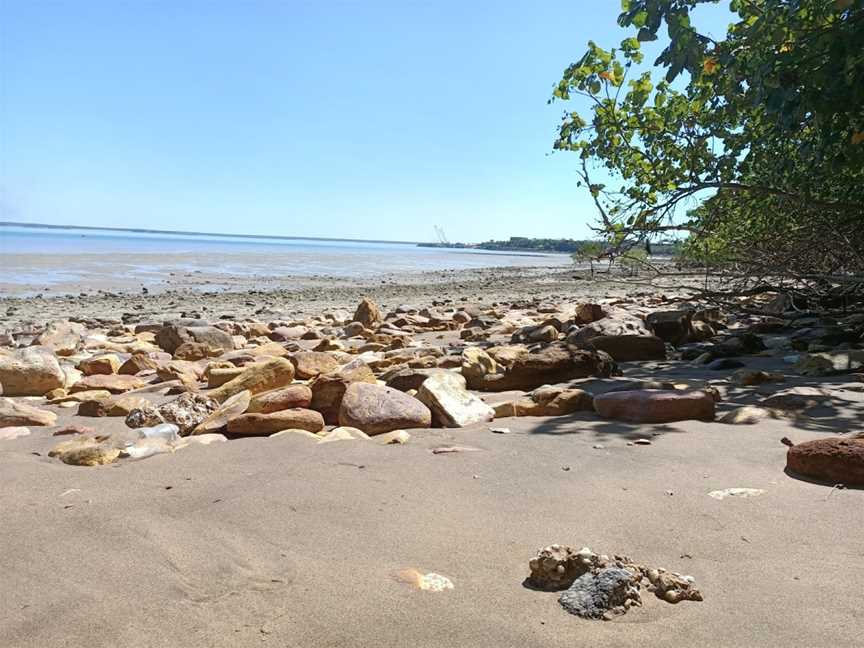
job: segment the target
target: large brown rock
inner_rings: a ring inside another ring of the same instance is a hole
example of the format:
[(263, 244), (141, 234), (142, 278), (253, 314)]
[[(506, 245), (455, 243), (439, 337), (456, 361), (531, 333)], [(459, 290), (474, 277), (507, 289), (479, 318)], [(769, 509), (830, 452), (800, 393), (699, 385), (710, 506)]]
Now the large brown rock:
[(247, 409), (247, 413), (261, 413), (265, 414), (288, 409), (299, 408), (308, 408), (312, 400), (312, 390), (307, 386), (298, 384), (275, 390), (258, 394), (252, 399)]
[(665, 341), (677, 346), (690, 340), (693, 334), (692, 320), (693, 316), (693, 310), (676, 310), (674, 311), (660, 311), (649, 314), (646, 318), (646, 324), (653, 334)]
[(55, 413), (48, 411), (38, 409), (25, 403), (16, 401), (10, 398), (0, 397), (0, 428), (5, 427), (28, 426), (50, 426), (55, 424), (57, 417)]
[(594, 397), (594, 408), (601, 417), (637, 423), (664, 423), (685, 420), (713, 420), (715, 413), (715, 401), (711, 395), (702, 391), (642, 390), (608, 392)]
[(339, 415), (339, 424), (343, 426), (355, 427), (370, 435), (374, 435), (406, 428), (428, 428), (431, 424), (431, 412), (425, 405), (415, 398), (392, 388), (361, 382), (355, 382), (349, 385), (342, 400)]
[(63, 356), (73, 355), (77, 351), (83, 340), (83, 337), (86, 332), (86, 327), (82, 324), (74, 322), (64, 321), (50, 323), (45, 331), (38, 336), (34, 342), (35, 345), (42, 346), (51, 350), (58, 355)]
[(517, 356), (508, 367), (501, 367), (497, 373), (481, 374), (477, 371), (475, 362), (467, 373), (463, 370), (469, 388), (484, 391), (530, 390), (544, 385), (558, 383), (591, 376), (600, 377), (609, 377), (618, 369), (609, 355), (603, 352), (570, 348), (564, 344), (553, 344), (533, 353), (527, 353)]
[(311, 410), (300, 408), (295, 408), (269, 413), (246, 413), (230, 420), (227, 425), (228, 432), (235, 435), (252, 436), (264, 436), (287, 429), (300, 429), (315, 433), (324, 429), (324, 420), (320, 413)]
[(117, 373), (125, 375), (135, 375), (143, 371), (150, 370), (155, 370), (158, 366), (157, 360), (146, 353), (135, 353), (120, 366)]
[(2, 393), (7, 396), (40, 396), (54, 389), (65, 386), (66, 377), (56, 357), (50, 350), (39, 347), (29, 347), (24, 349), (8, 352), (0, 352), (0, 385), (2, 385)]
[(143, 380), (135, 376), (116, 374), (109, 375), (101, 374), (98, 374), (84, 377), (70, 388), (70, 393), (92, 390), (106, 390), (113, 394), (117, 394), (144, 387), (147, 383)]
[(368, 298), (364, 298), (358, 306), (353, 317), (353, 321), (361, 323), (366, 329), (372, 329), (378, 326), (383, 320), (379, 307), (375, 302)]
[(506, 401), (495, 404), (494, 409), (496, 418), (506, 417), (535, 416), (561, 416), (570, 414), (580, 411), (593, 411), (593, 397), (582, 389), (567, 389), (559, 387), (546, 386), (535, 390), (527, 397), (512, 401)]
[(341, 363), (332, 355), (326, 352), (308, 351), (302, 351), (294, 354), (289, 358), (295, 368), (295, 375), (300, 379), (310, 379), (322, 374), (330, 373), (337, 370)]
[(344, 395), (349, 385), (356, 382), (375, 384), (376, 378), (370, 367), (361, 361), (354, 361), (333, 373), (320, 375), (310, 383), (312, 394), (311, 408), (321, 413), (328, 424), (337, 424), (339, 420), (339, 413)]
[(612, 311), (601, 319), (592, 322), (573, 332), (568, 335), (567, 341), (577, 346), (584, 346), (592, 337), (603, 336), (644, 335), (650, 334), (643, 321), (639, 318), (624, 311)]
[(606, 352), (617, 362), (640, 361), (661, 360), (666, 359), (666, 351), (664, 341), (658, 337), (649, 335), (628, 335), (610, 336), (602, 335), (591, 338), (586, 345), (590, 348)]
[(264, 362), (248, 365), (241, 374), (220, 387), (211, 391), (208, 395), (218, 402), (223, 402), (232, 395), (248, 390), (252, 395), (286, 386), (293, 381), (295, 371), (292, 363), (283, 358), (274, 358)]
[(185, 325), (181, 322), (166, 324), (156, 333), (155, 340), (156, 344), (165, 351), (172, 354), (185, 342), (194, 342), (201, 343), (214, 349), (220, 349), (224, 351), (230, 351), (234, 349), (234, 340), (230, 334), (215, 327), (207, 325), (202, 325), (198, 322), (193, 322), (194, 325)]
[(101, 374), (108, 375), (117, 373), (121, 365), (119, 357), (113, 354), (106, 354), (95, 356), (79, 361), (77, 368), (86, 376), (97, 375)]
[(799, 475), (831, 484), (843, 484), (847, 486), (864, 487), (864, 439), (831, 437), (819, 439), (798, 444), (787, 450), (787, 469)]

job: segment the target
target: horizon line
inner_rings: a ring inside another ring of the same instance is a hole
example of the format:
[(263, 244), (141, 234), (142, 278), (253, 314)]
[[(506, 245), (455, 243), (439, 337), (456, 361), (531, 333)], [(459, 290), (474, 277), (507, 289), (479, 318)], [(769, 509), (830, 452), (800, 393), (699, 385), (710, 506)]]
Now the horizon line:
[(0, 227), (11, 226), (28, 228), (61, 229), (95, 231), (124, 232), (147, 234), (157, 234), (235, 238), (286, 240), (298, 240), (365, 243), (400, 244), (417, 245), (427, 242), (419, 241), (411, 241), (372, 239), (344, 238), (303, 236), (244, 234), (216, 233), (210, 232), (132, 228), (73, 225), (64, 225), (37, 223), (31, 223), (11, 221), (0, 221)]

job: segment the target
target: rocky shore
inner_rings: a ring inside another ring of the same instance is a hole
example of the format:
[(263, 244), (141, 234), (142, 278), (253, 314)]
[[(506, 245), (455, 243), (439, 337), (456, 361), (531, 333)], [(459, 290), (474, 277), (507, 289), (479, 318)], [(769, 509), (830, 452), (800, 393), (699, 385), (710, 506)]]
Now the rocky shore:
[[(864, 348), (864, 317), (858, 314), (808, 313), (786, 309), (782, 296), (767, 296), (726, 311), (686, 298), (683, 278), (661, 294), (637, 284), (592, 282), (575, 272), (520, 271), (427, 276), (428, 282), (299, 286), (294, 290), (230, 293), (97, 294), (80, 297), (1, 300), (6, 317), (0, 335), (0, 463), (18, 484), (31, 477), (73, 496), (83, 478), (97, 498), (99, 473), (123, 491), (123, 472), (136, 475), (129, 487), (197, 466), (217, 474), (243, 469), (251, 476), (302, 456), (318, 466), (314, 489), (328, 501), (328, 471), (396, 463), (418, 471), (413, 478), (447, 491), (449, 479), (417, 456), (457, 456), (475, 481), (494, 466), (516, 484), (525, 483), (524, 505), (539, 511), (529, 522), (540, 543), (512, 548), (524, 557), (499, 568), (472, 570), (465, 558), (453, 559), (464, 583), (488, 569), (510, 582), (503, 588), (514, 602), (536, 590), (566, 590), (560, 597), (562, 609), (586, 618), (647, 615), (700, 637), (699, 624), (657, 606), (704, 607), (746, 614), (739, 604), (719, 601), (736, 585), (670, 543), (643, 540), (656, 525), (635, 511), (626, 525), (630, 539), (610, 543), (601, 510), (639, 508), (639, 494), (620, 484), (645, 479), (665, 498), (682, 499), (687, 508), (670, 515), (679, 524), (698, 526), (718, 499), (753, 523), (742, 499), (758, 501), (799, 487), (811, 499), (845, 491), (824, 522), (844, 532), (863, 522), (859, 487), (864, 487)], [(494, 492), (450, 502), (460, 518), (481, 505), (506, 527), (513, 526), (505, 503), (520, 492), (504, 485)], [(553, 544), (528, 561), (537, 545), (600, 541), (652, 557), (654, 568)], [(24, 607), (8, 615), (4, 645), (25, 645), (32, 619)], [(536, 607), (558, 630), (539, 643), (556, 646), (578, 620)], [(587, 455), (620, 457), (604, 468), (584, 466), (563, 491), (558, 481)], [(587, 525), (555, 523), (537, 500), (547, 490), (553, 510), (575, 508), (563, 517), (575, 521), (585, 506)], [(680, 472), (706, 483), (698, 496), (662, 486)], [(443, 598), (461, 585), (444, 567), (426, 579)], [(806, 525), (805, 506), (790, 494), (790, 526)], [(713, 551), (732, 561), (738, 550), (702, 542), (707, 561)], [(423, 534), (410, 541), (418, 550), (436, 552), (437, 541)], [(415, 519), (415, 514), (394, 514), (381, 520), (384, 529)], [(28, 514), (7, 498), (3, 507), (23, 526)], [(439, 537), (458, 536), (457, 521), (441, 519)], [(344, 503), (343, 494), (329, 505), (311, 504), (310, 513), (328, 518), (327, 507)], [(654, 611), (642, 606), (641, 587), (657, 593)], [(56, 631), (43, 629), (39, 645), (60, 645)], [(272, 617), (273, 606), (244, 600), (244, 619), (261, 605)], [(314, 524), (324, 534), (346, 526), (324, 519)], [(835, 623), (832, 645), (847, 645), (848, 635)], [(375, 527), (375, 516), (366, 511), (354, 530)], [(25, 529), (13, 524), (5, 541), (18, 544)], [(591, 480), (614, 485), (616, 495), (600, 494)], [(322, 577), (312, 574), (297, 580), (318, 588)], [(836, 545), (853, 552), (851, 538), (839, 537)], [(483, 464), (493, 451), (510, 457)], [(583, 433), (590, 442), (570, 443), (575, 433)], [(652, 451), (659, 446), (673, 453), (664, 459)], [(339, 559), (343, 569), (352, 569), (349, 554)], [(215, 604), (200, 619), (223, 611)], [(272, 508), (261, 504), (257, 514), (268, 516)], [(531, 453), (547, 462), (539, 471)], [(842, 560), (823, 569), (843, 570)], [(637, 644), (635, 636), (616, 645)]]

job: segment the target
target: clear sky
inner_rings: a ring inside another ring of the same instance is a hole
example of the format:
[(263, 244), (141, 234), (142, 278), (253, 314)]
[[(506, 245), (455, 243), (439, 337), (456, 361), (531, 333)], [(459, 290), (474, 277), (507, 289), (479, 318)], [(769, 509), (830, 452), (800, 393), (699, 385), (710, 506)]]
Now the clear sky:
[(545, 104), (564, 68), (581, 55), (589, 38), (610, 47), (626, 35), (616, 26), (619, 0), (471, 0), (327, 2), (212, 0), (0, 0), (0, 220), (106, 226), (383, 239), (434, 240), (433, 225), (442, 226), (450, 240), (476, 241), (515, 235), (586, 238), (594, 215), (589, 197), (575, 185), (576, 156), (549, 153), (564, 104)]

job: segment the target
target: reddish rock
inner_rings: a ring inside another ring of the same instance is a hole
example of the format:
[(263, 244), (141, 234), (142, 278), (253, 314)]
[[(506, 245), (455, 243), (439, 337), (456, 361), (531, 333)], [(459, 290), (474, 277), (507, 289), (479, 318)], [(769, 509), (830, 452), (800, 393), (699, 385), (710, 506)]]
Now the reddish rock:
[(84, 377), (70, 388), (70, 393), (74, 393), (91, 390), (106, 390), (113, 394), (117, 394), (144, 387), (147, 383), (143, 380), (135, 376), (115, 374), (111, 375), (98, 374)]
[(113, 354), (106, 354), (85, 359), (79, 362), (77, 367), (85, 376), (98, 375), (102, 374), (107, 375), (117, 373), (121, 363), (119, 358)]
[(266, 414), (260, 413), (251, 413), (243, 414), (228, 421), (227, 428), (229, 433), (238, 435), (251, 436), (264, 436), (287, 429), (300, 429), (315, 433), (324, 429), (324, 420), (320, 413), (311, 410), (300, 408), (295, 408)]
[(575, 349), (571, 350), (565, 344), (553, 344), (535, 353), (526, 353), (518, 355), (509, 366), (495, 373), (470, 372), (466, 377), (469, 388), (484, 391), (530, 390), (548, 384), (553, 384), (590, 376), (608, 377), (618, 370), (613, 360), (603, 352)]
[(312, 391), (307, 385), (292, 385), (285, 388), (262, 393), (255, 396), (251, 401), (247, 413), (268, 413), (295, 408), (308, 408), (312, 399)]
[(805, 442), (791, 447), (787, 452), (787, 470), (802, 476), (832, 484), (843, 484), (847, 486), (864, 487), (864, 439), (831, 437)]
[(361, 323), (366, 328), (372, 329), (379, 325), (383, 319), (378, 305), (373, 301), (365, 297), (358, 306), (353, 317), (353, 321)]
[(601, 417), (639, 423), (662, 423), (685, 420), (713, 420), (715, 413), (715, 402), (711, 395), (702, 391), (642, 390), (630, 390), (605, 393), (594, 397), (594, 408)]
[(295, 374), (298, 379), (310, 379), (319, 375), (335, 371), (339, 368), (340, 364), (338, 360), (332, 355), (326, 352), (308, 351), (296, 353), (289, 358), (295, 368)]
[(153, 370), (157, 369), (158, 365), (157, 361), (148, 354), (144, 353), (135, 353), (121, 365), (118, 371), (119, 374), (128, 375), (135, 375), (146, 370)]
[(339, 416), (339, 425), (357, 428), (370, 435), (375, 435), (399, 429), (414, 428), (428, 428), (431, 424), (431, 410), (415, 398), (392, 388), (366, 383), (356, 382), (349, 385), (342, 400)]
[(370, 367), (361, 361), (355, 361), (335, 372), (327, 374), (321, 374), (310, 383), (312, 394), (311, 408), (322, 413), (326, 422), (330, 424), (338, 424), (339, 418), (339, 413), (344, 395), (349, 385), (356, 382), (375, 384), (376, 378)]

